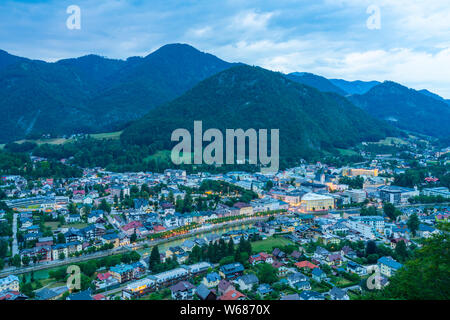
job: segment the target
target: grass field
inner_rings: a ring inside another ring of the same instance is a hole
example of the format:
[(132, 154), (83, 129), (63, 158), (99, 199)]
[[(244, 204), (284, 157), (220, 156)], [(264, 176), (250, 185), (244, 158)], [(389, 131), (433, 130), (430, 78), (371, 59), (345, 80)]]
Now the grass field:
[(280, 237), (270, 237), (265, 240), (257, 241), (252, 243), (252, 248), (254, 252), (259, 252), (263, 251), (270, 252), (272, 251), (273, 247), (291, 245), (295, 245), (293, 242), (287, 239)]
[(54, 138), (50, 139), (46, 139), (28, 140), (25, 139), (23, 140), (14, 141), (19, 144), (26, 142), (33, 142), (39, 145), (45, 144), (49, 144), (58, 145), (63, 144), (69, 141), (70, 141), (70, 139), (58, 138)]
[(400, 138), (394, 137), (388, 137), (376, 143), (379, 144), (386, 145), (403, 144), (407, 144), (407, 142)]
[[(169, 150), (161, 150), (154, 153), (154, 154), (147, 157), (146, 157), (144, 161), (147, 161), (154, 160), (158, 162), (158, 161), (167, 162), (171, 161), (171, 151)], [(193, 159), (193, 153), (190, 153), (191, 159)]]
[(355, 150), (345, 149), (338, 149), (340, 148), (336, 149), (339, 151), (341, 155), (345, 156), (349, 156), (358, 155), (358, 152), (354, 151)]
[(110, 139), (114, 140), (119, 139), (122, 132), (123, 131), (118, 131), (116, 132), (103, 133), (95, 134), (90, 134), (91, 137), (95, 139)]
[[(76, 223), (74, 224), (67, 224), (60, 226), (63, 228), (71, 228), (69, 227), (78, 228), (83, 228), (87, 226), (89, 224), (85, 223)], [(47, 226), (51, 228), (52, 230), (56, 230), (58, 228), (59, 224), (59, 222), (55, 221), (51, 221), (53, 222), (45, 222), (45, 226)]]
[[(16, 141), (15, 142), (19, 144), (26, 142), (33, 142), (39, 145), (45, 144), (58, 145), (73, 141), (75, 140), (71, 138), (67, 139), (63, 138), (52, 138), (50, 139), (46, 139), (28, 140), (24, 139)], [(108, 139), (115, 140), (119, 139), (122, 132), (123, 131), (118, 131), (114, 132), (111, 132), (94, 134), (90, 134), (90, 135), (93, 139), (97, 139), (99, 140), (104, 139)], [(0, 149), (4, 148), (4, 144), (2, 144), (1, 146), (0, 144)], [(170, 157), (170, 152), (169, 155)]]
[(144, 161), (148, 161), (152, 160), (159, 161), (166, 161), (170, 160), (171, 151), (167, 150), (161, 150), (159, 151), (158, 151), (152, 155), (149, 156), (144, 159)]

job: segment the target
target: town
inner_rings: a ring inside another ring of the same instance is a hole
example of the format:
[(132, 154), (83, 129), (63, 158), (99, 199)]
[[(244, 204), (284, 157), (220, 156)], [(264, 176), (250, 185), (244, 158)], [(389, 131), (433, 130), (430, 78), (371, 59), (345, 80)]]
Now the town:
[[(418, 151), (416, 142), (408, 141), (408, 157), (359, 151), (365, 160), (358, 164), (339, 166), (320, 162), (307, 163), (272, 174), (238, 171), (219, 173), (198, 172), (191, 173), (178, 169), (167, 169), (160, 173), (150, 172), (113, 173), (101, 168), (84, 168), (82, 177), (64, 179), (42, 178), (31, 180), (19, 175), (2, 175), (0, 185), (3, 198), (0, 211), (0, 300), (129, 300), (134, 299), (169, 300), (345, 300), (360, 299), (369, 292), (389, 286), (390, 280), (427, 240), (443, 233), (441, 225), (448, 222), (450, 192), (436, 176), (427, 175), (411, 188), (400, 185), (412, 163), (423, 168), (448, 165), (449, 148), (437, 150), (430, 146)], [(69, 266), (75, 266), (79, 273), (68, 272)], [(43, 158), (33, 157), (34, 162), (46, 162)]]

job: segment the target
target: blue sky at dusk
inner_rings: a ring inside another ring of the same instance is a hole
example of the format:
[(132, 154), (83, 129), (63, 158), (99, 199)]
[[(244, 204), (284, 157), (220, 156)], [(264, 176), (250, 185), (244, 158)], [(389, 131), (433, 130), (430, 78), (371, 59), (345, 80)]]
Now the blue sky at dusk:
[[(393, 80), (416, 89), (426, 88), (450, 99), (450, 2), (446, 0), (417, 1), (413, 0), (325, 0), (305, 1), (279, 0), (275, 1), (231, 0), (218, 1), (210, 0), (128, 0), (14, 1), (2, 0), (0, 4), (0, 48), (13, 54), (30, 58), (51, 61), (93, 53), (112, 58), (126, 58), (130, 56), (145, 56), (164, 44), (180, 42), (189, 44), (231, 62), (242, 62), (284, 72), (311, 72), (331, 78), (342, 78), (348, 80)], [(81, 30), (71, 30), (66, 27), (66, 21), (69, 15), (66, 10), (69, 5), (78, 5), (81, 10)], [(369, 6), (379, 7), (381, 22), (380, 29), (369, 29), (365, 23), (371, 14), (366, 12)]]

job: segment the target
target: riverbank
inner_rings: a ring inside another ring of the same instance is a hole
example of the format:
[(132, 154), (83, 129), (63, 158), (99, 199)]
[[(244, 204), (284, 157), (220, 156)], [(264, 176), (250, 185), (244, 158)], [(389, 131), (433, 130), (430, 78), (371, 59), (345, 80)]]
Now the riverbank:
[[(169, 238), (153, 240), (146, 240), (126, 247), (122, 247), (109, 250), (96, 252), (92, 254), (78, 257), (67, 258), (67, 259), (60, 261), (54, 261), (39, 265), (22, 268), (7, 269), (0, 272), (0, 277), (5, 277), (9, 275), (16, 275), (25, 274), (42, 270), (55, 268), (63, 266), (86, 261), (124, 253), (133, 250), (143, 249), (146, 251), (157, 245), (159, 246), (185, 239), (195, 237), (207, 233), (212, 233), (222, 229), (229, 229), (238, 226), (243, 226), (256, 223), (257, 222), (266, 220), (271, 216), (262, 216), (258, 217), (251, 217), (214, 225), (208, 228), (196, 229), (190, 232)], [(141, 252), (145, 255), (146, 256), (145, 252)]]

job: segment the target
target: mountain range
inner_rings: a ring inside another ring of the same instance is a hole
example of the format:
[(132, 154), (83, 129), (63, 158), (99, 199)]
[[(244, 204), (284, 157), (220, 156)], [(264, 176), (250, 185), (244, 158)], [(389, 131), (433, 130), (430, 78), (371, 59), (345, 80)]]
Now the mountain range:
[(363, 109), (371, 115), (379, 119), (388, 121), (393, 125), (399, 128), (415, 133), (420, 133), (438, 138), (449, 139), (450, 137), (450, 101), (443, 98), (436, 94), (425, 89), (421, 90), (416, 90), (408, 88), (400, 84), (390, 81), (381, 82), (375, 81), (347, 81), (340, 79), (328, 79), (324, 77), (309, 73), (302, 73), (296, 72), (286, 75), (286, 77), (296, 82), (313, 87), (323, 92), (333, 92), (341, 95), (345, 97), (355, 105)]
[(349, 97), (349, 100), (375, 117), (389, 121), (400, 129), (406, 130), (440, 138), (446, 138), (450, 137), (450, 105), (434, 97), (406, 87), (394, 82), (389, 81), (385, 81), (361, 95), (353, 95)]
[(10, 141), (20, 139), (31, 133), (48, 133), (57, 135), (77, 133), (91, 133), (118, 130), (129, 122), (139, 118), (154, 107), (175, 98), (194, 86), (200, 81), (233, 65), (209, 54), (201, 52), (190, 46), (182, 44), (173, 44), (164, 46), (145, 57), (132, 57), (125, 60), (115, 60), (93, 55), (72, 59), (61, 60), (53, 63), (17, 57), (0, 51), (0, 116), (3, 120), (3, 129), (0, 133), (0, 141)]
[[(143, 132), (146, 125), (162, 129), (156, 119), (169, 129), (173, 117), (173, 123), (181, 124), (187, 105), (205, 115), (205, 122), (212, 127), (238, 125), (257, 128), (286, 125), (288, 133), (298, 130), (298, 135), (290, 135), (291, 140), (285, 145), (300, 150), (316, 150), (330, 146), (346, 146), (357, 141), (381, 137), (394, 132), (392, 127), (441, 138), (449, 138), (449, 101), (427, 90), (416, 91), (393, 82), (361, 81), (348, 81), (340, 79), (330, 79), (310, 73), (296, 72), (288, 74), (274, 73), (261, 69), (224, 61), (210, 54), (204, 53), (186, 44), (168, 44), (144, 57), (131, 57), (125, 60), (110, 59), (96, 55), (89, 55), (78, 58), (61, 60), (51, 63), (19, 57), (0, 51), (0, 116), (3, 120), (0, 143), (12, 141), (39, 134), (67, 135), (75, 133), (91, 133), (124, 130), (122, 140), (139, 144), (161, 140), (156, 129), (147, 128), (149, 133)], [(197, 104), (209, 108), (207, 115), (190, 102), (199, 100)], [(223, 110), (229, 109), (231, 113), (224, 117)], [(268, 97), (262, 88), (272, 94), (273, 98)], [(243, 88), (248, 88), (254, 96), (250, 96)], [(250, 102), (245, 108), (238, 103)], [(224, 105), (229, 96), (234, 98)], [(248, 80), (242, 75), (249, 72)], [(280, 117), (284, 122), (275, 120)]]
[(181, 96), (172, 101), (155, 108), (142, 118), (125, 129), (120, 138), (127, 144), (149, 145), (159, 149), (169, 149), (175, 144), (170, 141), (171, 132), (178, 128), (184, 128), (192, 132), (195, 119), (203, 122), (203, 129), (216, 128), (224, 132), (226, 128), (259, 129), (280, 129), (280, 157), (288, 160), (311, 156), (315, 153), (333, 148), (345, 148), (362, 141), (376, 141), (383, 137), (396, 134), (396, 130), (385, 123), (372, 117), (353, 105), (344, 97), (335, 93), (324, 93), (314, 88), (291, 81), (282, 74), (255, 67), (243, 65), (230, 68), (204, 80)]

